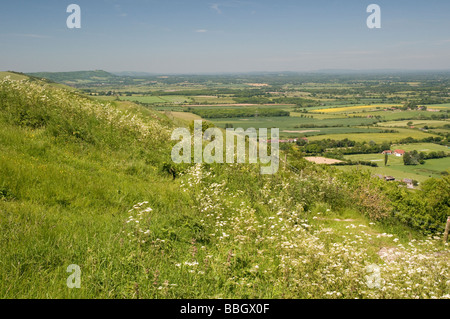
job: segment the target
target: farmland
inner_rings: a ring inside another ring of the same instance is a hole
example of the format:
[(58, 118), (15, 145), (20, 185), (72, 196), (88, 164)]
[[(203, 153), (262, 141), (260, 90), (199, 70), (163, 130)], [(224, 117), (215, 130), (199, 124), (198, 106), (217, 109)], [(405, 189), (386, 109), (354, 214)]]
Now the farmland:
[(314, 110), (311, 112), (332, 113), (344, 113), (359, 112), (365, 110), (375, 110), (387, 108), (394, 106), (399, 106), (401, 105), (396, 105), (384, 104), (382, 105), (366, 105), (352, 106), (338, 107), (319, 109)]
[(345, 134), (335, 134), (331, 135), (329, 134), (317, 136), (312, 137), (311, 140), (325, 139), (330, 138), (338, 140), (348, 138), (360, 142), (368, 142), (372, 141), (377, 143), (388, 142), (393, 142), (401, 140), (406, 138), (411, 137), (415, 139), (422, 139), (430, 137), (438, 137), (438, 135), (428, 133), (416, 130), (402, 129), (395, 128), (396, 133), (382, 133), (382, 129), (377, 129), (373, 128), (378, 131), (367, 133), (363, 133), (350, 136), (351, 135)]
[(129, 96), (121, 97), (121, 100), (134, 101), (147, 104), (165, 103), (176, 104), (182, 104), (187, 103), (191, 100), (188, 97), (184, 96), (176, 96), (178, 95), (172, 96), (169, 95), (165, 96)]
[[(448, 145), (450, 99), (447, 93), (446, 82), (434, 81), (435, 75), (386, 76), (373, 74), (370, 78), (356, 75), (344, 77), (339, 75), (299, 75), (287, 74), (282, 77), (271, 75), (253, 75), (181, 76), (173, 75), (123, 76), (96, 71), (91, 74), (87, 72), (73, 74), (71, 79), (67, 74), (52, 74), (50, 78), (79, 88), (88, 94), (107, 101), (124, 101), (135, 102), (177, 120), (188, 121), (203, 119), (222, 129), (228, 127), (257, 128), (279, 128), (281, 138), (307, 138), (310, 143), (332, 140), (349, 140), (359, 144), (374, 145), (403, 143), (402, 147), (407, 151), (419, 146), (418, 142), (428, 142), (425, 148), (441, 150)], [(399, 159), (394, 159), (391, 167), (370, 169), (394, 170), (404, 176), (416, 176), (418, 180), (428, 176), (439, 176), (446, 168), (447, 163), (445, 159), (430, 160), (420, 167), (403, 167), (394, 163)], [(350, 160), (373, 161), (379, 162), (381, 154), (353, 154), (344, 156)], [(324, 153), (308, 154), (320, 157), (326, 153), (342, 160), (339, 149), (320, 149)], [(344, 171), (347, 166), (340, 166)], [(297, 148), (302, 151), (303, 146)]]
[[(389, 157), (387, 166), (384, 166), (384, 155), (380, 154), (361, 154), (359, 155), (351, 155), (345, 156), (345, 159), (370, 161), (378, 163), (379, 167), (359, 167), (362, 169), (369, 169), (372, 174), (380, 174), (386, 176), (392, 176), (400, 180), (406, 178), (414, 179), (420, 182), (422, 182), (431, 177), (440, 177), (442, 172), (450, 168), (450, 158), (434, 159), (428, 160), (422, 165), (413, 165), (407, 166), (403, 164), (403, 158), (390, 155)], [(409, 149), (416, 149), (416, 147), (409, 147)], [(348, 166), (344, 169), (350, 169)]]
[[(434, 74), (388, 75), (357, 75), (283, 74), (283, 76), (271, 74), (257, 75), (165, 75), (125, 76), (96, 71), (71, 74), (51, 74), (49, 78), (77, 87), (87, 94), (111, 102), (124, 101), (135, 102), (174, 119), (182, 121), (205, 120), (220, 128), (279, 128), (281, 138), (307, 138), (311, 144), (329, 140), (349, 140), (359, 144), (358, 149), (365, 149), (360, 145), (387, 144), (402, 142), (405, 150), (412, 150), (408, 143), (428, 142), (428, 148), (441, 150), (448, 145), (450, 98), (447, 93), (449, 83), (442, 80), (442, 76)], [(445, 170), (446, 160), (436, 159), (436, 166), (426, 161), (419, 176), (436, 176)], [(318, 147), (323, 153), (306, 154), (320, 157), (326, 154), (342, 159), (339, 148), (331, 149)], [(348, 159), (370, 161), (369, 154), (354, 154), (346, 149)], [(407, 175), (416, 173), (412, 168), (399, 166), (397, 170)], [(298, 146), (296, 150), (303, 150), (304, 146)], [(309, 152), (315, 148), (309, 147)]]
[(389, 127), (416, 127), (420, 128), (429, 127), (442, 127), (448, 125), (450, 125), (450, 121), (448, 120), (444, 121), (432, 120), (405, 120), (401, 121), (393, 121), (389, 122), (379, 123), (378, 126)]

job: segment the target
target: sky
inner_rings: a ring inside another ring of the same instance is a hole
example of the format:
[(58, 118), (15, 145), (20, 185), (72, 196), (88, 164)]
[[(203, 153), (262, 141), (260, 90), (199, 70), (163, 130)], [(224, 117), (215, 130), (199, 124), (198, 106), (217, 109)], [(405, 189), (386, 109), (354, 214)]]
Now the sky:
[[(421, 70), (450, 70), (450, 0), (418, 0), (248, 0), (85, 0), (26, 0), (4, 1), (0, 3), (0, 69), (22, 72), (94, 70), (104, 70), (112, 72), (127, 71), (158, 73), (196, 73), (310, 71), (329, 69), (373, 70), (382, 69)], [(81, 6), (81, 29), (69, 29), (65, 23), (69, 15), (66, 10), (71, 3)], [(370, 14), (365, 10), (373, 2), (381, 7), (381, 29), (368, 29), (366, 22)]]

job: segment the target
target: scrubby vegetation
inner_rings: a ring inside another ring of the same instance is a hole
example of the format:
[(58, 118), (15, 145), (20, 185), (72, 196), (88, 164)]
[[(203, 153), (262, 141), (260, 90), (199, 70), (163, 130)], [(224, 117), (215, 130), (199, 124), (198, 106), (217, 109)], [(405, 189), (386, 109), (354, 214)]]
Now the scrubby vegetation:
[(282, 110), (276, 109), (259, 109), (255, 108), (235, 109), (230, 109), (223, 108), (219, 109), (196, 109), (191, 112), (196, 114), (206, 119), (213, 118), (232, 118), (255, 117), (276, 117), (289, 116), (290, 112)]

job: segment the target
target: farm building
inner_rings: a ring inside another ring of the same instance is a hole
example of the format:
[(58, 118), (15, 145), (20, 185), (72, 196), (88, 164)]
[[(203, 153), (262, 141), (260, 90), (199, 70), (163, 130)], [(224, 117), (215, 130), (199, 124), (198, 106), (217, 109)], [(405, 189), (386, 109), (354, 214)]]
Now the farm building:
[(392, 176), (386, 176), (384, 177), (386, 181), (395, 181), (395, 178)]
[(406, 183), (407, 187), (407, 188), (412, 189), (414, 188), (414, 184), (412, 179), (406, 178), (402, 180), (404, 181), (402, 182)]
[(403, 150), (394, 150), (393, 154), (398, 157), (400, 157), (404, 155), (405, 153), (405, 151)]
[(383, 156), (385, 154), (392, 155), (392, 151), (390, 150), (386, 150), (382, 152)]
[[(285, 139), (281, 139), (277, 141), (280, 143), (295, 143), (299, 140), (297, 139), (291, 139), (283, 140)], [(265, 141), (268, 143), (272, 143), (272, 140), (268, 139), (270, 140)]]

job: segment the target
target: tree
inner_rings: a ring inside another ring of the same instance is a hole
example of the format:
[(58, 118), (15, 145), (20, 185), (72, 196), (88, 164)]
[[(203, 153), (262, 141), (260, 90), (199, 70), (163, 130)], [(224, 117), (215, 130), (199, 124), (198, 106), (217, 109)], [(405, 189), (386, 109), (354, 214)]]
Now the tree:
[(391, 144), (388, 142), (383, 142), (380, 147), (380, 151), (390, 150), (391, 148)]
[(385, 152), (384, 165), (387, 166), (388, 160), (388, 154), (386, 153)]
[(412, 165), (410, 164), (411, 162), (411, 157), (409, 152), (407, 152), (403, 155), (403, 159), (404, 165)]
[(407, 152), (403, 155), (403, 159), (404, 165), (418, 165), (419, 163), (423, 164), (424, 162), (423, 158), (421, 156), (417, 151), (418, 150), (413, 150), (415, 151)]

